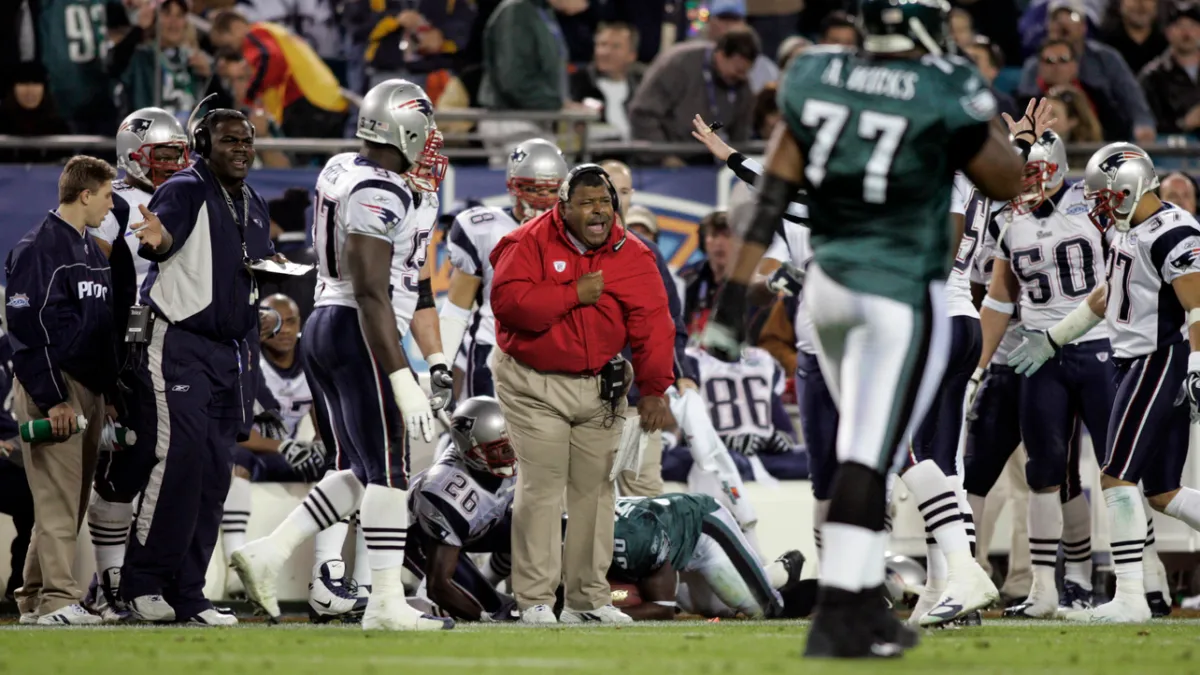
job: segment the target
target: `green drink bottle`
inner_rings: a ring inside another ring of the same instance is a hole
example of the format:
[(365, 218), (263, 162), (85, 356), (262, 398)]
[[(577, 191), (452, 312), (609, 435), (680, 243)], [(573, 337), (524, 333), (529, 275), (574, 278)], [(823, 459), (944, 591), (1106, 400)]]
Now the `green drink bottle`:
[[(55, 440), (50, 420), (48, 419), (40, 419), (31, 421), (20, 425), (19, 429), (22, 440), (29, 443), (35, 443), (46, 442)], [(87, 419), (83, 416), (79, 414), (76, 419), (79, 433), (87, 429)]]

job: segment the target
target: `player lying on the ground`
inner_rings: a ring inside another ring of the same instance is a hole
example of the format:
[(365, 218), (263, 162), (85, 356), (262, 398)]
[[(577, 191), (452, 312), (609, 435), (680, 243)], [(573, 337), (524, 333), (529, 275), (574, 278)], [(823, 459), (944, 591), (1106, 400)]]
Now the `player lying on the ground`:
[[(509, 576), (512, 508), (517, 467), (515, 454), (508, 440), (505, 423), (497, 400), (479, 395), (460, 403), (452, 416), (449, 437), (442, 436), (433, 466), (415, 477), (409, 497), (410, 526), (409, 569), (423, 579), (424, 594), (430, 603), (457, 619), (470, 621), (515, 620), (513, 599), (496, 592), (496, 583)], [(465, 553), (492, 553), (484, 571), (478, 570)]]
[(678, 607), (685, 612), (713, 617), (729, 617), (739, 614), (758, 619), (780, 617), (784, 610), (781, 590), (789, 589), (799, 582), (804, 559), (799, 551), (790, 551), (766, 567), (741, 532), (731, 512), (707, 495), (669, 493), (656, 498), (626, 497), (617, 499), (613, 557), (609, 573), (610, 580), (636, 585), (642, 603), (621, 608), (635, 620), (672, 620)]

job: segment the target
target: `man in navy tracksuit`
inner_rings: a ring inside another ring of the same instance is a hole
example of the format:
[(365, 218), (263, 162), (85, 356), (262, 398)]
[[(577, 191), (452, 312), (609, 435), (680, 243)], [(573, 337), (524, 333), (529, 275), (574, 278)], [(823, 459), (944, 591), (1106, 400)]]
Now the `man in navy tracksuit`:
[(218, 535), (224, 501), (230, 485), (232, 446), (248, 438), (257, 386), (258, 298), (248, 262), (273, 257), (267, 203), (243, 181), (254, 158), (253, 129), (241, 112), (217, 109), (202, 119), (195, 133), (193, 152), (200, 157), (193, 167), (175, 174), (159, 188), (142, 216), (146, 223), (139, 254), (154, 262), (140, 290), (152, 316), (139, 365), (137, 400), (142, 407), (138, 443), (151, 443), (156, 461), (139, 504), (121, 580), (121, 593), (135, 619), (163, 622), (177, 620), (203, 625), (233, 625), (235, 617), (217, 612), (203, 594), (205, 574)]

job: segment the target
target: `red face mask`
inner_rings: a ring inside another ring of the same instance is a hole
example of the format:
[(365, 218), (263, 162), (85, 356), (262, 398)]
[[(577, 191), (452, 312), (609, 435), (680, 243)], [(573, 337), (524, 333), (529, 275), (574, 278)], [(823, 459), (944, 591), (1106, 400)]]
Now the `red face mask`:
[[(187, 144), (182, 142), (171, 142), (167, 143), (144, 144), (136, 151), (130, 154), (130, 158), (144, 169), (147, 177), (154, 187), (158, 187), (176, 172), (188, 168), (190, 163)], [(169, 148), (179, 150), (179, 156), (174, 159), (155, 159), (155, 151), (160, 148)]]
[(407, 174), (416, 188), (424, 192), (436, 192), (444, 179), (448, 168), (449, 162), (448, 158), (440, 153), (445, 144), (440, 130), (434, 128), (428, 135), (425, 145), (415, 167), (410, 170)]

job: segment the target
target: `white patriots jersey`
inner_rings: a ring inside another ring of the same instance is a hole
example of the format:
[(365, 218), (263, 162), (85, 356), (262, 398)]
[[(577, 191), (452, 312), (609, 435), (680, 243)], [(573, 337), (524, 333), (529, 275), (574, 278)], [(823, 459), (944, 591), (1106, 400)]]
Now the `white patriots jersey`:
[(481, 206), (466, 210), (456, 217), (449, 234), (447, 248), (451, 263), (457, 269), (481, 279), (480, 295), (477, 299), (478, 307), (468, 327), (467, 335), (478, 344), (495, 345), (495, 321), (490, 302), (490, 294), (495, 273), (489, 259), (492, 251), (501, 238), (520, 226), (509, 211), (493, 207)]
[[(785, 219), (783, 226), (783, 234), (776, 233), (771, 244), (765, 253), (764, 258), (790, 263), (800, 269), (805, 271), (813, 258), (813, 251), (810, 241), (810, 231), (808, 227)], [(793, 322), (797, 349), (807, 354), (816, 354), (816, 346), (814, 338), (815, 330), (807, 309), (803, 288), (797, 298), (797, 308)]]
[[(945, 290), (945, 296), (949, 316), (968, 316), (978, 318), (978, 311), (974, 304), (970, 286), (970, 270), (977, 251), (981, 229), (972, 222), (966, 222), (953, 267), (947, 279)], [(976, 191), (974, 186), (962, 172), (956, 172), (952, 188), (951, 213), (965, 216), (967, 207)]]
[(283, 420), (288, 439), (294, 439), (301, 421), (311, 413), (313, 397), (305, 377), (298, 354), (291, 368), (281, 369), (275, 365), (264, 355), (260, 355), (260, 367), (263, 372), (263, 377), (272, 395), (279, 404), (279, 412)]
[[(1021, 289), (1019, 298), (1020, 320), (1027, 329), (1048, 330), (1064, 318), (1080, 304), (1097, 284), (1103, 281), (1105, 248), (1104, 236), (1088, 217), (1092, 205), (1084, 196), (1084, 185), (1080, 182), (1063, 190), (1053, 199), (1049, 199), (1032, 214), (1018, 215), (1009, 207), (997, 217), (1004, 230), (994, 257), (1008, 261)], [(1102, 323), (1073, 342), (1078, 343), (1109, 337), (1107, 327)]]
[(391, 244), (390, 296), (400, 336), (407, 335), (418, 297), (418, 280), (426, 258), (428, 241), (438, 215), (439, 203), (436, 194), (413, 191), (403, 176), (382, 168), (354, 153), (342, 153), (331, 158), (321, 173), (316, 185), (314, 209), (313, 240), (318, 262), (318, 277), (315, 306), (341, 306), (357, 308), (352, 281), (347, 270), (341, 268), (342, 259), (349, 235), (353, 234), (381, 239)]
[(1111, 244), (1108, 266), (1109, 284), (1106, 319), (1114, 355), (1120, 359), (1143, 356), (1184, 340), (1185, 312), (1170, 284), (1181, 276), (1200, 272), (1200, 226), (1191, 214), (1167, 202), (1165, 206), (1149, 219), (1127, 232), (1116, 234)]
[(413, 481), (409, 494), (410, 529), (417, 523), (425, 533), (436, 541), (451, 546), (462, 548), (480, 539), (507, 515), (512, 506), (516, 481), (515, 476), (506, 478), (486, 476), (483, 480), (495, 480), (491, 487), (482, 484), (459, 457), (448, 435), (443, 435), (436, 451), (437, 460), (428, 470), (419, 474)]
[(689, 347), (686, 351), (687, 356), (695, 360), (700, 379), (699, 386), (708, 409), (714, 429), (720, 436), (750, 434), (768, 437), (774, 432), (773, 417), (774, 399), (782, 395), (786, 386), (785, 376), (781, 367), (767, 351), (756, 347), (746, 347), (739, 362), (726, 363), (697, 348)]
[(113, 186), (113, 195), (114, 207), (105, 217), (99, 228), (90, 231), (93, 236), (115, 246), (115, 240), (120, 236), (124, 245), (129, 249), (134, 265), (137, 281), (137, 290), (140, 296), (140, 290), (151, 265), (151, 261), (143, 258), (138, 254), (140, 243), (130, 226), (141, 223), (143, 219), (139, 211), (139, 206), (148, 206), (154, 195), (123, 181), (114, 181)]
[[(1003, 227), (996, 215), (1007, 202), (994, 202), (976, 192), (968, 206), (966, 215), (968, 227), (977, 226), (982, 228), (982, 233), (970, 272), (971, 281), (986, 287), (990, 284), (995, 263), (994, 256), (998, 248), (998, 237), (1002, 235)], [(1020, 324), (1020, 307), (1014, 307), (1014, 312), (1005, 332), (990, 362), (999, 365), (1007, 365), (1007, 355), (1022, 342), (1022, 338), (1016, 329)]]

